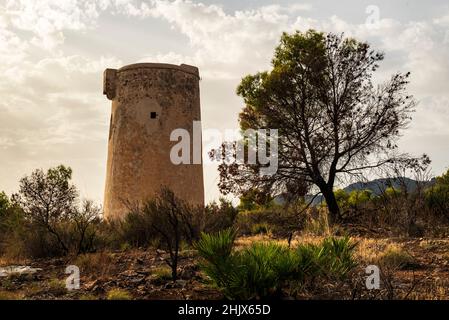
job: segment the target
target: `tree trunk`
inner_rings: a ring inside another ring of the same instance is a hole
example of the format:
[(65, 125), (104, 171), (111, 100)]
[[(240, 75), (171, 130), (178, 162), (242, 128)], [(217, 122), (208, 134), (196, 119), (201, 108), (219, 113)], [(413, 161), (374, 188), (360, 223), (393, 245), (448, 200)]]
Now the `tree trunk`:
[(339, 221), (341, 217), (340, 214), (340, 209), (337, 202), (333, 189), (326, 186), (321, 189), (321, 191), (326, 201), (329, 212), (329, 225), (332, 225)]

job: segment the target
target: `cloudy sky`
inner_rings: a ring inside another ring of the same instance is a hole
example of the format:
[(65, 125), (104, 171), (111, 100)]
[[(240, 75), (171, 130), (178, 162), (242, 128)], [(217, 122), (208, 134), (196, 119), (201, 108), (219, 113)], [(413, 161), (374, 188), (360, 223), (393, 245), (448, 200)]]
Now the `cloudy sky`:
[[(415, 154), (428, 153), (433, 161), (433, 174), (440, 174), (449, 167), (449, 4), (447, 0), (419, 1), (363, 1), (357, 0), (300, 2), (296, 1), (216, 0), (189, 1), (185, 0), (0, 0), (0, 189), (10, 193), (17, 190), (19, 178), (37, 168), (46, 168), (62, 163), (74, 168), (74, 178), (83, 196), (101, 202), (103, 197), (110, 103), (102, 94), (102, 72), (106, 67), (115, 68), (137, 62), (189, 63), (200, 67), (203, 130), (236, 128), (238, 111), (242, 108), (242, 101), (234, 93), (242, 76), (269, 68), (273, 52), (282, 31), (306, 30), (310, 28), (325, 31), (342, 32), (370, 42), (374, 47), (387, 53), (376, 79), (382, 80), (397, 71), (412, 72), (410, 91), (420, 102), (411, 127), (404, 134), (400, 144), (402, 150)], [(216, 185), (217, 173), (214, 166), (205, 166), (206, 199), (210, 200), (218, 196)]]

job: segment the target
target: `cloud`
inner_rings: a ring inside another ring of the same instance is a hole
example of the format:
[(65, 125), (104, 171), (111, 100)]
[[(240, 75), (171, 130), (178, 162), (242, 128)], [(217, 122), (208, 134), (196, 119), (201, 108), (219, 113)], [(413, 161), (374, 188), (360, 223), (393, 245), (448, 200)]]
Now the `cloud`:
[[(311, 7), (305, 6), (282, 7), (278, 5), (264, 6), (256, 9), (244, 11), (236, 11), (231, 14), (227, 14), (222, 7), (215, 5), (208, 5), (181, 0), (171, 1), (154, 0), (140, 5), (131, 5), (131, 9), (127, 13), (134, 16), (158, 18), (165, 20), (176, 30), (187, 37), (195, 53), (189, 60), (200, 66), (204, 70), (209, 70), (203, 75), (206, 77), (239, 78), (243, 72), (256, 72), (261, 66), (267, 67), (274, 47), (281, 33), (287, 28), (289, 21), (288, 9), (293, 9), (293, 13)], [(137, 10), (135, 6), (146, 9)]]
[(28, 31), (34, 34), (31, 42), (36, 45), (40, 45), (44, 48), (49, 49), (53, 49), (56, 45), (61, 44), (64, 40), (63, 30), (72, 30), (77, 31), (85, 29), (89, 27), (99, 14), (98, 10), (104, 8), (101, 1), (98, 5), (95, 1), (59, 0), (7, 0), (5, 7), (5, 14), (8, 18), (12, 26), (20, 30)]
[[(102, 72), (106, 67), (119, 68), (125, 62), (144, 62), (186, 63), (199, 66), (202, 78), (201, 87), (203, 127), (208, 128), (236, 128), (237, 116), (244, 104), (234, 91), (241, 78), (247, 74), (269, 69), (273, 51), (283, 31), (305, 30), (312, 28), (324, 31), (341, 32), (370, 42), (375, 48), (386, 52), (386, 58), (379, 71), (378, 79), (384, 79), (396, 71), (412, 71), (410, 91), (421, 102), (412, 125), (405, 138), (405, 151), (425, 150), (436, 131), (440, 140), (449, 139), (448, 89), (449, 77), (449, 36), (445, 39), (449, 24), (449, 13), (416, 21), (400, 21), (393, 19), (380, 19), (375, 26), (346, 20), (336, 15), (318, 19), (311, 4), (264, 5), (245, 10), (225, 11), (225, 5), (211, 5), (193, 1), (131, 0), (8, 0), (0, 12), (0, 93), (2, 97), (0, 104), (0, 167), (9, 169), (0, 171), (0, 181), (8, 181), (6, 188), (12, 191), (19, 177), (35, 168), (64, 163), (73, 166), (80, 186), (88, 194), (100, 199), (102, 194), (110, 108), (110, 102), (102, 96)], [(139, 43), (129, 43), (127, 38), (109, 34), (102, 22), (130, 28), (148, 28), (146, 32), (164, 34), (167, 43), (155, 42), (153, 52), (143, 52)], [(205, 186), (215, 185), (216, 170), (207, 168)], [(114, 52), (118, 43), (123, 47), (127, 57), (115, 57), (105, 53)], [(432, 155), (440, 159), (449, 158), (448, 151), (432, 149)], [(186, 39), (182, 49), (175, 41), (182, 37)], [(208, 193), (209, 199), (217, 196), (216, 187)], [(71, 37), (77, 38), (77, 42), (71, 42)]]

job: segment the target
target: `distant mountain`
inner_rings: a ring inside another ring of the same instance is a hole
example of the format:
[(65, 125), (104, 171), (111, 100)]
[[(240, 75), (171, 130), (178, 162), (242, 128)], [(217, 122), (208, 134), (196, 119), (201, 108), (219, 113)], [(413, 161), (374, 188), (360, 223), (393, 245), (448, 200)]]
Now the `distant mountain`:
[(435, 178), (429, 181), (425, 181), (421, 182), (413, 179), (402, 177), (403, 178), (385, 179), (387, 178), (377, 179), (367, 182), (359, 182), (351, 184), (343, 189), (347, 192), (351, 192), (355, 190), (368, 190), (372, 191), (374, 195), (380, 195), (389, 187), (391, 187), (399, 189), (403, 188), (404, 183), (409, 193), (415, 191), (419, 184), (424, 184), (426, 187), (435, 183)]
[[(427, 187), (433, 185), (435, 182), (435, 178), (429, 181), (425, 181), (421, 182), (413, 179), (403, 177), (401, 178), (385, 178), (377, 179), (367, 182), (359, 182), (353, 183), (342, 189), (349, 193), (355, 190), (369, 190), (373, 192), (373, 194), (377, 196), (382, 194), (388, 187), (393, 187), (399, 189), (405, 184), (408, 192), (414, 192), (420, 183), (425, 185)], [(315, 205), (320, 204), (323, 200), (323, 196), (319, 195), (314, 199), (312, 204)], [(312, 200), (313, 196), (309, 195), (305, 197), (307, 202)], [(278, 201), (282, 203), (283, 196)]]

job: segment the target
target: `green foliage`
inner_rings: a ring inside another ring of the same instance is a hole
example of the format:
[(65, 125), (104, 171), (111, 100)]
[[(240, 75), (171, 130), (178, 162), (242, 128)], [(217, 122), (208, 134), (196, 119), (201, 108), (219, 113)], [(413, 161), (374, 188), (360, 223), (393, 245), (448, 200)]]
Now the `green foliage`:
[(64, 280), (55, 279), (51, 279), (48, 283), (48, 287), (47, 291), (51, 294), (57, 296), (61, 296), (68, 292), (67, 291), (66, 285)]
[(166, 267), (159, 267), (151, 270), (151, 274), (155, 277), (153, 278), (164, 281), (169, 280), (172, 278), (172, 272), (170, 268)]
[(389, 187), (385, 189), (384, 193), (387, 198), (390, 199), (396, 198), (400, 196), (402, 192), (401, 191), (400, 189), (392, 187)]
[(330, 275), (340, 278), (346, 277), (349, 272), (356, 266), (356, 263), (353, 256), (353, 252), (357, 244), (352, 242), (349, 237), (343, 237), (341, 238), (326, 238), (322, 244), (324, 252), (323, 256), (327, 259), (326, 267)]
[(196, 246), (200, 256), (205, 260), (201, 265), (202, 269), (223, 292), (227, 298), (234, 299), (251, 299), (272, 296), (280, 290), (280, 277), (290, 275), (296, 265), (287, 253), (289, 249), (273, 244), (268, 244), (264, 243), (254, 244), (247, 248), (241, 251), (232, 252), (236, 232), (230, 229), (214, 235), (203, 234), (201, 239)]
[(311, 244), (299, 245), (296, 250), (299, 257), (304, 274), (314, 277), (322, 275), (339, 279), (345, 278), (350, 271), (356, 266), (356, 263), (353, 256), (353, 252), (356, 244), (351, 242), (350, 238), (346, 237), (340, 238), (329, 237), (331, 238), (325, 238), (321, 244), (317, 245)]
[(243, 194), (240, 198), (240, 202), (238, 208), (241, 211), (253, 210), (261, 208), (268, 208), (272, 202), (273, 198), (271, 197), (269, 193), (263, 192), (256, 189), (251, 189)]
[(290, 234), (303, 228), (306, 215), (302, 214), (303, 206), (296, 207), (286, 207), (288, 208), (279, 207), (261, 208), (254, 210), (240, 212), (236, 220), (235, 224), (239, 231), (239, 234), (256, 234), (264, 232), (269, 232), (275, 236), (284, 237), (288, 237)]
[(266, 223), (257, 223), (259, 224), (254, 224), (251, 228), (251, 233), (255, 235), (260, 234), (269, 234), (270, 232), (270, 226)]
[(373, 197), (372, 191), (368, 190), (353, 190), (349, 195), (348, 201), (348, 205), (355, 208), (361, 205), (365, 204), (370, 201)]
[(203, 228), (205, 232), (215, 232), (229, 228), (233, 227), (238, 215), (238, 209), (233, 206), (231, 201), (229, 201), (224, 198), (220, 198), (218, 204), (217, 202), (213, 202), (207, 205), (204, 211), (204, 228)]
[(123, 220), (119, 221), (110, 221), (111, 233), (117, 235), (116, 239), (112, 240), (117, 243), (119, 247), (125, 246), (128, 247), (145, 247), (149, 246), (152, 242), (154, 238), (154, 234), (152, 234), (150, 226), (152, 221), (148, 211), (143, 211), (136, 209), (129, 212)]
[(232, 262), (230, 257), (236, 236), (236, 231), (232, 229), (228, 229), (219, 232), (216, 234), (212, 234), (202, 233), (200, 240), (196, 243), (195, 247), (198, 251), (199, 255), (206, 261), (201, 266), (206, 274), (220, 287), (228, 287), (228, 284), (232, 276), (230, 273), (232, 265)]
[(446, 173), (441, 176), (436, 178), (436, 182), (435, 185), (427, 189), (425, 193), (425, 200), (426, 204), (431, 210), (439, 215), (444, 217), (449, 220), (449, 169)]
[(334, 194), (337, 202), (340, 208), (346, 208), (348, 205), (349, 195), (345, 190), (341, 189), (338, 189), (334, 191)]
[(15, 197), (29, 220), (39, 226), (41, 230), (46, 232), (53, 237), (64, 254), (69, 253), (69, 245), (65, 240), (63, 234), (65, 230), (65, 224), (69, 219), (74, 210), (75, 205), (78, 194), (75, 186), (70, 183), (72, 176), (72, 172), (71, 168), (61, 165), (55, 168), (51, 168), (45, 173), (42, 169), (35, 170), (32, 174), (21, 179), (20, 182), (19, 194)]
[(5, 193), (4, 192), (0, 192), (0, 243), (2, 240), (2, 236), (4, 235), (6, 227), (8, 217), (9, 213), (10, 203), (9, 199)]
[(374, 198), (371, 190), (354, 190), (349, 193), (342, 189), (336, 189), (334, 193), (338, 204), (341, 209), (347, 209), (351, 208), (356, 209), (362, 205), (367, 203)]
[[(413, 97), (405, 92), (410, 74), (395, 73), (389, 81), (381, 85), (382, 90), (374, 90), (373, 75), (385, 55), (370, 48), (369, 43), (346, 37), (341, 34), (325, 33), (309, 30), (304, 32), (283, 33), (272, 60), (272, 69), (243, 77), (236, 93), (243, 98), (245, 106), (239, 116), (240, 130), (275, 128), (279, 130), (277, 159), (278, 165), (275, 173), (261, 179), (260, 174), (266, 165), (261, 163), (228, 163), (229, 154), (222, 147), (210, 156), (223, 160), (219, 166), (220, 176), (219, 188), (222, 192), (245, 196), (250, 189), (264, 190), (268, 194), (276, 195), (281, 190), (292, 190), (296, 186), (305, 186), (294, 193), (304, 195), (314, 185), (324, 196), (329, 212), (329, 223), (334, 224), (343, 218), (333, 192), (334, 184), (339, 175), (359, 173), (370, 167), (376, 167), (391, 162), (392, 152), (402, 129), (406, 128), (415, 105)], [(254, 210), (254, 204), (243, 197), (242, 208)], [(371, 157), (373, 153), (381, 155), (379, 159)], [(342, 84), (343, 90), (335, 89)], [(232, 141), (226, 145), (235, 145)]]
[(255, 243), (241, 251), (236, 252), (233, 256), (232, 271), (233, 276), (229, 285), (230, 292), (226, 295), (232, 298), (243, 299), (252, 299), (261, 298), (279, 295), (284, 282), (288, 278), (293, 276), (292, 271), (296, 266), (290, 255), (287, 254), (289, 248), (271, 243)]
[(77, 254), (92, 251), (97, 245), (97, 230), (100, 223), (100, 208), (94, 205), (92, 201), (84, 201), (79, 206), (78, 192), (75, 186), (71, 183), (72, 173), (71, 168), (60, 165), (45, 172), (40, 169), (34, 171), (20, 180), (19, 192), (11, 197), (11, 201), (8, 201), (4, 194), (0, 194), (0, 244), (2, 252), (13, 257), (38, 257), (59, 256), (73, 253)]
[(6, 212), (10, 205), (10, 202), (8, 197), (4, 192), (0, 192), (0, 220), (2, 216), (6, 214)]
[(222, 262), (226, 260), (230, 255), (236, 238), (236, 231), (230, 228), (219, 232), (216, 234), (212, 234), (202, 233), (200, 240), (196, 243), (195, 247), (198, 251), (201, 256), (205, 259), (213, 264), (218, 265)]
[(236, 234), (234, 230), (230, 229), (214, 235), (203, 234), (196, 246), (199, 254), (204, 261), (201, 265), (202, 270), (207, 274), (217, 287), (221, 288), (226, 297), (230, 299), (253, 299), (277, 296), (282, 295), (282, 289), (286, 287), (300, 288), (306, 281), (320, 276), (342, 278), (346, 276), (355, 266), (353, 255), (355, 244), (352, 244), (349, 238), (337, 239), (332, 238), (324, 240), (321, 245), (301, 245), (293, 250), (285, 246), (272, 243), (254, 243), (241, 250), (233, 250), (234, 243)]

